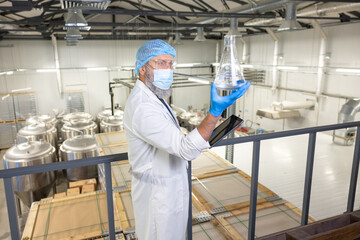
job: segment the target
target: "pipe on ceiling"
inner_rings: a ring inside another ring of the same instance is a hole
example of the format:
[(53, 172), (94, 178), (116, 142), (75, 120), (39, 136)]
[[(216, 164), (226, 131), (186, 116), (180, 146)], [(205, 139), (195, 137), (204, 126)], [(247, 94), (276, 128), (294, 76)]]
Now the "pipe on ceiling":
[(60, 67), (58, 54), (57, 41), (57, 40), (53, 33), (51, 36), (51, 38), (54, 49), (55, 66), (56, 70), (56, 74), (58, 86), (58, 88), (60, 96), (61, 97), (63, 93), (63, 85), (60, 71)]
[(279, 47), (278, 48), (279, 40), (279, 39), (275, 34), (270, 28), (266, 28), (266, 30), (273, 40), (274, 41), (274, 45), (273, 62), (273, 70), (272, 75), (273, 79), (272, 84), (272, 89), (274, 93), (277, 88), (278, 82), (277, 84), (278, 76), (277, 78), (278, 72), (277, 67), (278, 63)]
[[(255, 7), (254, 5), (248, 6), (243, 6), (229, 10), (225, 10), (220, 12), (221, 13), (241, 13), (256, 14), (261, 12), (265, 12), (277, 9), (277, 8), (281, 7), (286, 3), (292, 1), (290, 0), (267, 0), (260, 3), (258, 3)], [(187, 21), (187, 23), (193, 23), (206, 24), (215, 22), (218, 18), (205, 18), (201, 20), (195, 19)]]
[(323, 83), (325, 79), (324, 66), (325, 68), (326, 62), (326, 54), (327, 42), (327, 38), (325, 33), (318, 22), (315, 20), (313, 20), (312, 23), (313, 28), (316, 30), (319, 35), (321, 40), (320, 42), (319, 59), (318, 63), (318, 67), (317, 84), (316, 95), (319, 96), (322, 94), (323, 88)]
[[(346, 4), (342, 3), (334, 5), (333, 3), (325, 3), (320, 6), (318, 5), (313, 6), (311, 10), (306, 10), (306, 9), (297, 13), (297, 17), (304, 17), (314, 15), (319, 16), (323, 16), (330, 13), (334, 13), (352, 11), (360, 10), (360, 3), (348, 3)], [(277, 24), (282, 21), (283, 21), (283, 18), (279, 17), (278, 18), (270, 19), (264, 19), (252, 20), (248, 21), (245, 25), (245, 27), (249, 27), (255, 25), (268, 25)]]
[(249, 63), (248, 62), (248, 57), (249, 59), (248, 52), (248, 45), (244, 38), (240, 38), (238, 39), (242, 42), (243, 46), (242, 57), (242, 62), (245, 64)]

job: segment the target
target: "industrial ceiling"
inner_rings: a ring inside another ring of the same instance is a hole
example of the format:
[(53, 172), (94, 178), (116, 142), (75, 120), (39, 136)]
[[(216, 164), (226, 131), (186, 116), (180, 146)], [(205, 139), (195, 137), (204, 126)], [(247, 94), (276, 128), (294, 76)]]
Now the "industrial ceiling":
[(169, 39), (177, 34), (183, 39), (192, 39), (196, 37), (198, 28), (201, 27), (207, 39), (221, 39), (229, 30), (230, 19), (236, 19), (239, 31), (243, 36), (255, 34), (265, 33), (267, 28), (277, 31), (286, 18), (289, 12), (289, 3), (293, 4), (295, 9), (293, 16), (301, 28), (312, 28), (312, 21), (316, 20), (322, 26), (358, 22), (360, 18), (360, 3), (356, 1), (317, 1), (261, 0), (122, 0), (115, 1), (101, 0), (20, 0), (8, 1), (0, 0), (0, 39), (50, 39), (52, 35), (59, 39), (65, 39), (70, 29), (65, 26), (71, 9), (79, 9), (86, 22), (86, 27), (77, 28), (81, 33), (81, 39)]

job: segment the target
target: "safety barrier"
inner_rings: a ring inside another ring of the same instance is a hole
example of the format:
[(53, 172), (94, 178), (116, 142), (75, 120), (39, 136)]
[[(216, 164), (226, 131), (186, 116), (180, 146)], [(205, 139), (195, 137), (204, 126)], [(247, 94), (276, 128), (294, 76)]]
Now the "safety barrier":
[[(260, 144), (262, 140), (266, 140), (305, 134), (309, 134), (305, 180), (302, 211), (301, 224), (305, 226), (308, 222), (311, 189), (316, 137), (317, 132), (327, 131), (344, 128), (357, 127), (355, 145), (348, 198), (348, 200), (346, 212), (352, 212), (354, 207), (355, 195), (359, 168), (360, 154), (360, 121), (314, 127), (257, 135), (222, 140), (217, 146), (233, 145), (248, 142), (253, 142), (253, 150), (251, 180), (250, 203), (248, 239), (254, 240), (255, 236), (256, 205), (257, 197), (258, 177), (260, 153)], [(18, 222), (12, 183), (11, 178), (18, 176), (58, 170), (101, 164), (105, 164), (105, 175), (106, 189), (112, 189), (111, 168), (111, 162), (125, 160), (129, 159), (126, 153), (121, 154), (117, 154), (64, 162), (59, 162), (41, 165), (41, 167), (37, 166), (32, 166), (12, 169), (0, 170), (0, 178), (4, 179), (5, 192), (8, 212), (8, 215), (12, 239), (16, 240), (20, 239), (19, 235)], [(112, 191), (106, 191), (107, 203), (107, 208), (109, 228), (109, 236), (111, 240), (115, 239), (114, 215)], [(189, 240), (192, 239), (192, 202), (191, 194), (189, 194), (189, 210), (188, 231), (187, 236)], [(189, 188), (191, 192), (191, 162), (189, 162), (188, 173)]]

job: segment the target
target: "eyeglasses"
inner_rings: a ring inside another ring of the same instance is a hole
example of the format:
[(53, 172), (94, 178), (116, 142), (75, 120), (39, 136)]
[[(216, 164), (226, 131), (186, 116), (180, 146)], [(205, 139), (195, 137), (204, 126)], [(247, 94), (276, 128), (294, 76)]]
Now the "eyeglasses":
[(176, 64), (173, 60), (153, 59), (155, 60), (151, 60), (149, 61), (154, 62), (154, 66), (150, 64), (149, 64), (152, 68), (157, 69), (174, 69)]

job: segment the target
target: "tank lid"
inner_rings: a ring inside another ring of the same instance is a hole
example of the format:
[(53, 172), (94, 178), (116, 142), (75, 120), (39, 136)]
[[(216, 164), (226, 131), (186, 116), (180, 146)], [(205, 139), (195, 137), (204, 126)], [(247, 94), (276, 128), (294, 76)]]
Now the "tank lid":
[(33, 158), (40, 157), (54, 150), (54, 148), (50, 143), (41, 141), (30, 141), (24, 143), (18, 144), (12, 147), (8, 150), (7, 151), (4, 156), (4, 161), (21, 161), (21, 160)]
[(84, 112), (72, 112), (74, 113), (69, 113), (63, 116), (63, 121), (69, 121), (73, 119), (85, 119), (92, 120), (92, 118), (91, 114)]
[(190, 112), (182, 112), (180, 115), (181, 118), (188, 118), (192, 117), (196, 115), (196, 113)]
[(49, 123), (56, 122), (56, 120), (53, 116), (52, 118), (49, 114), (43, 114), (45, 115), (41, 115), (33, 116), (31, 117), (26, 120), (26, 123), (31, 124), (37, 123), (40, 122)]
[(122, 117), (116, 116), (110, 116), (102, 120), (102, 124), (110, 126), (118, 126), (123, 124)]
[(60, 148), (68, 151), (85, 151), (92, 150), (96, 149), (96, 142), (95, 137), (94, 137), (90, 135), (78, 135), (76, 136), (65, 140)]
[[(98, 113), (97, 117), (98, 119), (100, 118), (104, 118), (110, 116), (112, 116), (112, 112), (111, 109), (106, 109)], [(122, 117), (124, 113), (122, 110), (116, 109), (114, 111), (114, 116), (117, 116)]]
[(33, 124), (31, 124), (20, 129), (18, 133), (21, 136), (25, 136), (34, 135), (43, 134), (49, 131), (53, 131), (55, 129), (53, 125), (47, 124), (43, 122), (37, 122)]
[(86, 120), (84, 119), (80, 119), (76, 120), (71, 120), (70, 122), (66, 122), (63, 127), (65, 129), (69, 129), (74, 128), (80, 130), (92, 128), (96, 128), (97, 127), (95, 123), (96, 122)]
[(205, 118), (202, 116), (195, 116), (189, 119), (189, 123), (192, 124), (197, 125), (201, 123), (201, 121)]

